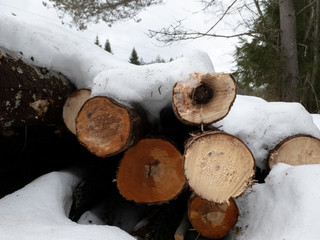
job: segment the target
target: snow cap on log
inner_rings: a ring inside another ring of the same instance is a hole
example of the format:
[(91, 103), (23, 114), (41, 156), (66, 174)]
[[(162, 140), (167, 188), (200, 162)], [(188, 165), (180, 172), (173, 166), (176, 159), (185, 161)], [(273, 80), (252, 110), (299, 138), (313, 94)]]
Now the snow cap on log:
[(128, 200), (140, 203), (158, 204), (167, 202), (177, 197), (185, 187), (186, 183), (182, 165), (182, 154), (169, 141), (158, 138), (151, 138), (149, 139), (142, 139), (137, 144), (126, 151), (119, 165), (117, 176), (117, 186), (122, 196)]
[(190, 222), (197, 232), (203, 236), (212, 239), (220, 239), (226, 235), (238, 221), (239, 211), (238, 207), (234, 200), (231, 197), (228, 202), (221, 203), (221, 204), (210, 201), (203, 199), (196, 195), (190, 199), (188, 207), (188, 214)]
[(190, 138), (185, 147), (184, 160), (184, 170), (187, 181), (192, 190), (198, 195), (206, 200), (218, 203), (227, 202), (230, 197), (237, 197), (243, 193), (246, 189), (252, 185), (253, 178), (255, 174), (255, 162), (252, 154), (245, 144), (241, 140), (236, 137), (226, 133), (217, 131), (212, 131), (208, 132), (205, 132)]
[(47, 22), (42, 23), (35, 19), (28, 18), (28, 22), (22, 14), (15, 15), (2, 13), (0, 16), (0, 47), (3, 47), (11, 51), (23, 53), (22, 60), (27, 63), (40, 67), (46, 68), (56, 72), (60, 72), (65, 76), (78, 88), (91, 88), (93, 79), (96, 75), (102, 71), (115, 68), (124, 67), (131, 65), (126, 61), (120, 59), (94, 44), (89, 44), (80, 37), (77, 32), (57, 24), (50, 22), (50, 28)]
[(314, 137), (305, 135), (297, 135), (286, 138), (282, 141), (273, 149), (270, 152), (268, 159), (269, 168), (272, 169), (273, 166), (280, 162), (295, 166), (299, 165), (312, 164), (320, 164), (320, 140)]
[(140, 114), (134, 110), (118, 103), (112, 99), (104, 96), (90, 98), (84, 103), (76, 118), (76, 131), (79, 142), (87, 148), (92, 153), (99, 157), (105, 157), (114, 155), (125, 150), (134, 144), (143, 136), (146, 123), (142, 118)]
[(203, 73), (213, 73), (214, 69), (210, 58), (207, 53), (196, 50), (185, 53), (183, 57), (177, 59), (171, 62), (165, 63), (158, 63), (147, 65), (138, 66), (134, 65), (124, 68), (113, 69), (102, 72), (93, 79), (92, 96), (108, 96), (115, 99), (122, 104), (129, 106), (133, 103), (139, 104), (147, 113), (151, 121), (158, 120), (161, 110), (165, 107), (171, 105), (172, 95), (172, 90), (175, 83), (189, 78), (189, 74), (196, 72)]
[(225, 117), (228, 113), (236, 97), (236, 82), (231, 74), (218, 73), (210, 74), (199, 74), (195, 73), (190, 75), (188, 79), (177, 82), (173, 87), (172, 106), (175, 114), (179, 120), (187, 124), (196, 125), (205, 124), (205, 125), (213, 123)]

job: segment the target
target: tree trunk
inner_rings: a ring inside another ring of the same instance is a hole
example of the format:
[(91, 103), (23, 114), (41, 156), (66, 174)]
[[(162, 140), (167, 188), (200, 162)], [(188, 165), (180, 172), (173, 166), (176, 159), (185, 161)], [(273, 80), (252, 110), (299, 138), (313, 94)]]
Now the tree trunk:
[(177, 197), (185, 187), (185, 179), (182, 164), (182, 154), (168, 141), (161, 139), (154, 139), (150, 138), (141, 140), (134, 146), (125, 152), (124, 156), (119, 165), (117, 177), (117, 186), (122, 196), (128, 200), (134, 201), (138, 203), (158, 203), (156, 204), (167, 202)]
[(234, 78), (229, 74), (192, 74), (188, 80), (176, 83), (173, 89), (172, 106), (174, 112), (179, 120), (186, 124), (195, 125), (203, 124), (207, 125), (217, 121), (225, 117), (228, 113), (236, 97), (236, 84)]
[(76, 118), (81, 108), (86, 101), (90, 98), (91, 94), (91, 90), (87, 89), (78, 89), (73, 92), (73, 93), (69, 95), (63, 107), (63, 120), (66, 126), (72, 133), (76, 135), (76, 123), (75, 125)]
[(270, 169), (279, 162), (289, 164), (294, 166), (298, 165), (311, 164), (320, 164), (320, 140), (314, 137), (305, 135), (297, 135), (285, 139), (281, 142), (274, 148), (270, 152), (268, 158), (269, 167)]
[(293, 102), (299, 101), (298, 90), (299, 71), (298, 58), (297, 42), (296, 29), (296, 22), (295, 9), (293, 0), (279, 0), (280, 19), (281, 37), (281, 47), (285, 61), (283, 72), (282, 87), (282, 100), (285, 101)]
[(0, 50), (0, 126), (5, 128), (36, 125), (43, 124), (62, 123), (61, 118), (63, 105), (67, 97), (74, 89), (74, 88), (71, 84), (63, 75), (48, 71), (47, 69), (40, 69), (25, 63), (20, 59), (13, 58), (7, 54), (5, 55)]
[[(319, 45), (320, 37), (319, 32), (320, 22), (319, 24), (320, 18), (320, 1), (318, 0), (316, 1), (315, 2), (315, 12), (314, 29), (313, 40), (314, 38), (313, 45), (313, 65), (311, 79), (312, 89), (319, 87), (319, 82), (316, 82), (319, 70)], [(313, 92), (315, 99), (314, 99), (317, 112), (320, 113), (320, 109), (319, 104), (320, 104), (318, 96), (315, 90)]]
[(198, 233), (205, 237), (212, 239), (219, 239), (225, 236), (232, 228), (236, 224), (238, 220), (239, 212), (238, 208), (235, 202), (232, 198), (227, 202), (219, 204), (209, 201), (203, 199), (198, 196), (195, 196), (190, 200), (188, 208), (188, 213), (189, 219), (192, 225)]
[(230, 197), (236, 197), (242, 194), (248, 187), (252, 185), (252, 180), (254, 176), (255, 162), (253, 155), (244, 143), (239, 139), (229, 134), (222, 132), (205, 132), (201, 134), (193, 137), (187, 142), (185, 147), (184, 160), (184, 169), (188, 184), (195, 193), (201, 197), (209, 201), (213, 201), (218, 203), (227, 202)]
[(92, 153), (99, 157), (106, 157), (114, 155), (127, 149), (135, 143), (145, 134), (146, 122), (145, 118), (135, 110), (120, 104), (112, 99), (104, 96), (97, 96), (87, 100), (83, 105), (76, 118), (76, 131), (78, 139), (82, 145), (83, 145)]

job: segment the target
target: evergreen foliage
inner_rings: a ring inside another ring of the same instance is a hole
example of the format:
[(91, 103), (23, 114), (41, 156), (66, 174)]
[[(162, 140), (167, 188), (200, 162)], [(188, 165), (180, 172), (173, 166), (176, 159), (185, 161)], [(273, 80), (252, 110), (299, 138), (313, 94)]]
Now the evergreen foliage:
[[(49, 8), (54, 8), (58, 11), (60, 19), (65, 19), (65, 14), (71, 18), (69, 25), (74, 26), (81, 30), (86, 29), (88, 23), (97, 23), (101, 21), (108, 23), (111, 26), (115, 22), (119, 20), (132, 19), (142, 10), (150, 6), (162, 3), (162, 0), (117, 0), (111, 1), (89, 0), (84, 1), (74, 0), (43, 0), (43, 5)], [(139, 18), (134, 20), (139, 21)]]
[[(281, 88), (282, 66), (283, 60), (281, 55), (280, 42), (280, 34), (279, 11), (278, 4), (275, 2), (271, 2), (264, 6), (265, 11), (263, 17), (258, 17), (252, 26), (252, 31), (261, 32), (259, 36), (253, 39), (244, 37), (240, 38), (240, 46), (236, 47), (235, 56), (234, 54), (237, 64), (237, 69), (235, 74), (239, 87), (247, 94), (254, 94), (271, 100), (280, 100), (281, 96)], [(275, 29), (272, 31), (265, 31), (268, 29)]]
[(129, 62), (136, 65), (141, 65), (141, 63), (140, 63), (138, 55), (135, 49), (134, 47), (131, 53), (131, 55), (129, 59)]
[(111, 45), (108, 39), (107, 39), (104, 46), (104, 50), (110, 53), (112, 53), (111, 46)]
[[(281, 89), (287, 86), (281, 86), (282, 82), (282, 72), (285, 59), (282, 55), (280, 40), (279, 6), (278, 1), (269, 1), (265, 0), (258, 3), (262, 4), (263, 15), (255, 19), (250, 29), (260, 33), (256, 38), (241, 38), (240, 44), (236, 47), (235, 56), (237, 68), (234, 74), (238, 82), (239, 88), (246, 94), (251, 94), (261, 96), (269, 100), (281, 100)], [(299, 67), (300, 76), (298, 85), (299, 89), (300, 100), (309, 112), (319, 112), (320, 87), (319, 56), (319, 45), (320, 41), (318, 32), (320, 18), (318, 9), (319, 5), (319, 1), (306, 1), (294, 0), (296, 12), (297, 32)]]
[(102, 44), (101, 46), (100, 41), (98, 35), (97, 35), (95, 39), (94, 44), (95, 44), (100, 47), (102, 47)]

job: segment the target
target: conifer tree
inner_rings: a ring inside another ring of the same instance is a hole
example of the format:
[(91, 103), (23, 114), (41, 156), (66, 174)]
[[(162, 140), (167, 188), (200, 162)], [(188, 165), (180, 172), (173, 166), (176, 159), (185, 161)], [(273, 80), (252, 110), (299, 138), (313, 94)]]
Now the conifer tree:
[(102, 44), (101, 46), (100, 41), (98, 36), (97, 34), (94, 44), (95, 44), (100, 47), (102, 47)]
[(111, 47), (109, 39), (107, 39), (104, 46), (104, 50), (110, 53), (112, 53)]
[(131, 53), (131, 55), (129, 59), (129, 62), (136, 65), (141, 65), (141, 63), (140, 63), (138, 55), (135, 49), (134, 47)]

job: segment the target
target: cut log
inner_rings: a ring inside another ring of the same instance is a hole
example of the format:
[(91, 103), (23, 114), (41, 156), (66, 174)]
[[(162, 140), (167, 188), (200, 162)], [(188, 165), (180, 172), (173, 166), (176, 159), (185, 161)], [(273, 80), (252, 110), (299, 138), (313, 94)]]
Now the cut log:
[(225, 236), (232, 228), (236, 224), (238, 220), (239, 212), (238, 208), (235, 202), (231, 197), (228, 202), (219, 204), (203, 199), (198, 196), (194, 196), (190, 201), (188, 207), (188, 216), (191, 224), (198, 233), (205, 237), (212, 239), (219, 239)]
[(185, 187), (185, 179), (182, 164), (182, 154), (168, 141), (161, 139), (142, 139), (133, 147), (126, 151), (119, 165), (117, 176), (117, 184), (119, 191), (124, 198), (139, 203), (159, 204), (170, 201), (178, 196)]
[(255, 171), (255, 161), (251, 152), (241, 140), (234, 136), (223, 132), (215, 131), (208, 131), (190, 138), (185, 147), (184, 160), (184, 169), (186, 178), (189, 185), (197, 195), (209, 201), (213, 201), (219, 203), (226, 202), (231, 197), (236, 197), (242, 194), (252, 183)]
[(268, 163), (270, 169), (279, 162), (280, 162), (295, 166), (297, 165), (312, 164), (320, 164), (320, 140), (314, 137), (305, 135), (297, 135), (285, 139), (281, 142), (274, 148), (270, 152), (268, 158)]
[(91, 94), (91, 90), (87, 89), (78, 89), (73, 92), (73, 93), (69, 95), (63, 107), (63, 120), (66, 126), (72, 133), (76, 135), (76, 123), (75, 125), (76, 118), (81, 108), (86, 101), (90, 98)]
[(63, 105), (69, 94), (74, 90), (74, 86), (61, 74), (55, 73), (43, 68), (38, 68), (27, 64), (20, 59), (4, 54), (0, 52), (0, 126), (6, 128), (24, 126), (28, 126), (44, 124), (62, 123), (61, 118)]
[(185, 124), (196, 125), (202, 124), (207, 125), (215, 122), (223, 118), (228, 114), (236, 96), (236, 84), (232, 74), (196, 74), (190, 75), (190, 79), (176, 83), (173, 89), (172, 102), (172, 107), (177, 118)]
[(146, 122), (137, 111), (125, 106), (106, 96), (95, 96), (97, 97), (90, 98), (84, 103), (76, 118), (76, 131), (79, 142), (87, 148), (92, 153), (99, 157), (106, 157), (114, 155), (127, 149), (139, 140), (144, 134), (144, 130), (146, 126)]

